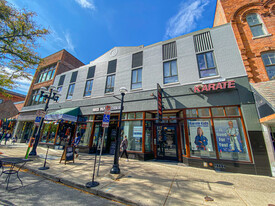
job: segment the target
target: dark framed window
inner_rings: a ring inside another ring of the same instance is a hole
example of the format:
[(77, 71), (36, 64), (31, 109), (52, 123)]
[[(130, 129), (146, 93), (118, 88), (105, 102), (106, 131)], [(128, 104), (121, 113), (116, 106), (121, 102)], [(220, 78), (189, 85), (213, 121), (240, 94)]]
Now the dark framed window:
[(117, 60), (116, 59), (108, 62), (108, 67), (107, 74), (115, 73), (116, 71)]
[(275, 78), (275, 51), (273, 51), (271, 52), (262, 54), (262, 59), (264, 63), (268, 76), (270, 80), (274, 80)]
[(143, 53), (142, 51), (137, 53), (136, 53), (132, 55), (132, 68), (134, 68), (142, 66), (143, 62)]
[(214, 57), (212, 50), (211, 52), (201, 53), (202, 54), (197, 54), (197, 60), (199, 69), (200, 77), (201, 78), (213, 76), (217, 75), (217, 72)]
[(56, 68), (56, 64), (52, 64), (54, 65), (51, 65), (40, 70), (40, 71), (37, 77), (36, 83), (38, 83), (46, 81), (53, 79), (55, 72)]
[(89, 79), (91, 80), (87, 80), (86, 83), (84, 94), (84, 96), (91, 96), (92, 89), (93, 85), (93, 79)]
[(109, 75), (108, 77), (107, 75), (106, 84), (105, 93), (109, 93), (114, 92), (114, 85), (115, 79), (115, 75)]
[(248, 14), (246, 17), (247, 22), (253, 35), (253, 37), (261, 36), (266, 35), (266, 32), (262, 21), (260, 17), (257, 13), (250, 13), (252, 14)]
[(67, 99), (66, 97), (67, 100), (71, 100), (73, 95), (74, 91), (75, 84), (73, 83), (74, 84), (70, 84), (69, 87), (67, 95)]
[(73, 72), (71, 78), (70, 83), (76, 82), (78, 71), (74, 71), (76, 72)]
[(164, 67), (164, 84), (176, 82), (178, 82), (178, 77), (177, 66), (177, 62), (176, 60), (172, 60), (172, 61), (165, 62), (163, 63)]
[(58, 86), (60, 86), (64, 84), (65, 75), (62, 75), (62, 77), (61, 75), (58, 83)]
[(131, 88), (133, 89), (137, 89), (142, 87), (142, 68), (137, 69), (133, 70), (132, 71), (132, 83)]

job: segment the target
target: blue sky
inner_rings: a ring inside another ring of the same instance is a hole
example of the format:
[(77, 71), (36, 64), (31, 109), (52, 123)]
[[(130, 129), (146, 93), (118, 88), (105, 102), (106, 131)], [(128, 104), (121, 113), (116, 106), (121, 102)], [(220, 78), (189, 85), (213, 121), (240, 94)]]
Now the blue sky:
[[(209, 27), (211, 28), (213, 24), (216, 2), (216, 0), (114, 0), (16, 0), (6, 0), (18, 8), (24, 8), (37, 13), (36, 22), (40, 25), (50, 30), (51, 34), (47, 36), (46, 40), (40, 40), (40, 46), (37, 50), (41, 57), (45, 57), (60, 50), (65, 49), (86, 64), (102, 55), (109, 50), (116, 46), (129, 46), (148, 45)], [(21, 93), (26, 94), (30, 81), (23, 80), (19, 82), (21, 86), (14, 91)]]

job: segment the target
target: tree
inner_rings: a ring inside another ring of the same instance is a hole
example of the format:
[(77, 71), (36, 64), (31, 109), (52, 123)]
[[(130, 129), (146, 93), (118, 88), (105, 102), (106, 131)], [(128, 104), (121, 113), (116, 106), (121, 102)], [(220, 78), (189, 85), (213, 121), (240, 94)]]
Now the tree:
[(26, 11), (25, 9), (21, 10), (17, 9), (11, 5), (5, 0), (0, 0), (0, 92), (4, 92), (3, 86), (4, 87), (9, 89), (13, 89), (16, 85), (16, 80), (20, 78), (25, 78), (30, 79), (31, 75), (29, 71), (36, 68), (36, 66), (40, 63), (41, 59), (35, 51), (38, 45), (38, 40), (45, 37), (49, 32), (47, 29), (42, 28), (36, 24), (33, 18), (37, 15), (33, 12)]

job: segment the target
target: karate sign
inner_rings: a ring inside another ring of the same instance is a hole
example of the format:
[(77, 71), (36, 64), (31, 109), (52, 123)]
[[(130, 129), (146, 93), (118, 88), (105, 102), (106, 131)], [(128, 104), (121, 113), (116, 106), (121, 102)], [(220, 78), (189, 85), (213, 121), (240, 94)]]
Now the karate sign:
[(228, 89), (232, 89), (236, 87), (235, 84), (235, 80), (231, 80), (233, 81), (226, 81), (215, 83), (213, 83), (201, 85), (194, 86), (194, 93), (198, 93), (205, 92), (221, 90)]
[(105, 108), (104, 114), (102, 122), (102, 127), (109, 127), (110, 118), (111, 106), (108, 106), (108, 104)]

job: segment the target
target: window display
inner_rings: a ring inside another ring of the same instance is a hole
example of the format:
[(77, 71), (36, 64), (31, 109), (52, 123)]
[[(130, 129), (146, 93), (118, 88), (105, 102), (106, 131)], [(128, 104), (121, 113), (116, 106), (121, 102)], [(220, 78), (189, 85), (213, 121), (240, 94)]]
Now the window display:
[(214, 144), (213, 137), (210, 120), (202, 120), (196, 119), (198, 120), (188, 120), (189, 139), (190, 143), (190, 150), (191, 156), (200, 157), (205, 157), (216, 158), (216, 156)]
[(143, 129), (142, 125), (142, 121), (124, 121), (122, 124), (123, 135), (125, 136), (126, 135), (128, 139), (128, 150), (137, 151), (142, 151), (142, 133)]
[(218, 150), (220, 157), (220, 159), (235, 160), (242, 160), (249, 161), (249, 159), (245, 140), (240, 119), (238, 118), (239, 119), (214, 120), (215, 130), (217, 142)]

